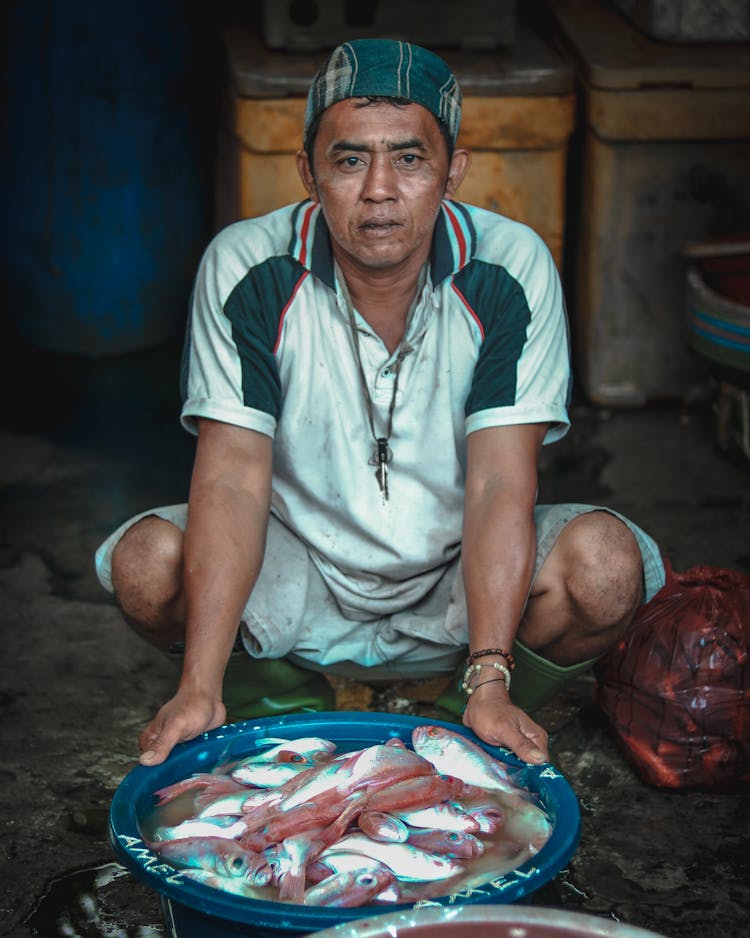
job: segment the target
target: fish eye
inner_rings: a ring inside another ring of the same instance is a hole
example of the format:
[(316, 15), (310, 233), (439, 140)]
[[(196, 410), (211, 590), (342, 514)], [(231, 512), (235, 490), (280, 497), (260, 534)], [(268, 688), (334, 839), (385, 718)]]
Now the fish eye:
[(229, 870), (232, 875), (241, 875), (245, 868), (245, 859), (239, 856), (231, 858), (229, 865)]
[(440, 731), (438, 727), (432, 726), (427, 729), (427, 735), (432, 737), (436, 737), (440, 735)]
[(355, 882), (359, 885), (367, 886), (375, 884), (375, 878), (373, 874), (368, 872), (366, 872), (357, 876)]

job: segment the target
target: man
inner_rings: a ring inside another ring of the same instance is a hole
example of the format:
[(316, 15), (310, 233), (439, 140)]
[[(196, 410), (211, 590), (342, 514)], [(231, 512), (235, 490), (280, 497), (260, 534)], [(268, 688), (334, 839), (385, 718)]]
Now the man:
[(380, 680), (461, 670), (463, 692), (440, 700), (488, 743), (506, 746), (531, 763), (548, 758), (547, 733), (527, 714), (609, 648), (627, 629), (637, 610), (664, 582), (657, 545), (626, 519), (594, 506), (535, 506), (540, 447), (565, 435), (570, 378), (566, 321), (559, 279), (548, 250), (532, 231), (501, 216), (453, 201), (471, 157), (457, 146), (462, 93), (444, 61), (418, 46), (386, 40), (359, 40), (336, 48), (311, 85), (298, 168), (310, 200), (230, 227), (214, 238), (198, 271), (184, 356), (182, 424), (198, 437), (188, 505), (146, 511), (119, 528), (97, 551), (98, 574), (138, 633), (164, 650), (185, 641), (179, 688), (141, 734), (142, 764), (159, 764), (175, 744), (221, 724), (228, 716), (221, 692), (228, 660), (245, 668), (245, 696), (262, 698), (267, 712), (314, 702), (322, 671)]

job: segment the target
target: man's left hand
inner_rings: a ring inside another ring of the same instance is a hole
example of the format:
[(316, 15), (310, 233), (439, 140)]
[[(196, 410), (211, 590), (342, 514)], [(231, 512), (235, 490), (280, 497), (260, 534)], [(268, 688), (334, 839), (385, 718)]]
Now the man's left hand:
[(491, 688), (487, 687), (469, 697), (463, 716), (463, 723), (475, 732), (484, 742), (509, 749), (520, 759), (528, 763), (540, 764), (549, 760), (548, 733), (522, 710), (513, 704), (505, 688)]

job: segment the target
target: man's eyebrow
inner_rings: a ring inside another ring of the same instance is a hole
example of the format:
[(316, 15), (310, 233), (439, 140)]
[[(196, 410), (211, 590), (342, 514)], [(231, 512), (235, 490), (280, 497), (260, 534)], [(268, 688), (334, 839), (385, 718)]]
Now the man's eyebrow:
[[(397, 141), (386, 144), (389, 151), (394, 151), (410, 149), (426, 150), (425, 143), (419, 138), (412, 138), (402, 141)], [(350, 141), (343, 140), (335, 142), (331, 149), (335, 152), (341, 152), (345, 151), (354, 152), (367, 152), (371, 151), (372, 147), (366, 144), (357, 143)]]

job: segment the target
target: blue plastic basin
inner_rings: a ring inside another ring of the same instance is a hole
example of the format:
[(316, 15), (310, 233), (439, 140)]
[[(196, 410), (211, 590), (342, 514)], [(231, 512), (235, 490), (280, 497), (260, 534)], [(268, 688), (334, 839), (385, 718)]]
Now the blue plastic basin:
[(580, 833), (580, 815), (577, 797), (563, 776), (550, 765), (526, 766), (507, 751), (484, 745), (468, 728), (451, 723), (383, 713), (334, 712), (286, 715), (224, 726), (177, 747), (163, 765), (148, 768), (137, 765), (123, 780), (114, 795), (110, 811), (109, 838), (117, 858), (132, 873), (160, 895), (168, 935), (184, 938), (227, 938), (234, 935), (303, 934), (329, 928), (340, 923), (410, 907), (370, 905), (350, 909), (306, 906), (240, 897), (191, 881), (148, 849), (142, 840), (142, 822), (154, 811), (155, 791), (196, 773), (208, 771), (224, 761), (242, 758), (253, 753), (263, 737), (293, 738), (318, 735), (334, 742), (339, 752), (364, 748), (397, 737), (410, 746), (413, 728), (424, 724), (444, 726), (480, 744), (494, 757), (523, 770), (521, 781), (538, 794), (554, 828), (543, 850), (517, 870), (492, 880), (483, 887), (430, 901), (431, 905), (519, 903), (550, 880), (564, 867), (577, 849)]

